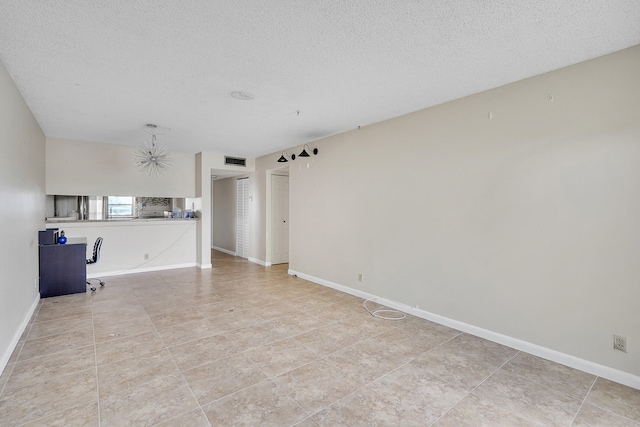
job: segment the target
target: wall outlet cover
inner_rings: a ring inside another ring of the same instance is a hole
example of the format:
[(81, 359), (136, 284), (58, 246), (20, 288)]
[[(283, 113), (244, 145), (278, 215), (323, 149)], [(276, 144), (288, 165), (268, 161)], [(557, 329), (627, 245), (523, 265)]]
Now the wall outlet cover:
[(614, 349), (627, 353), (627, 342), (626, 337), (625, 337), (618, 335), (614, 335), (613, 346)]

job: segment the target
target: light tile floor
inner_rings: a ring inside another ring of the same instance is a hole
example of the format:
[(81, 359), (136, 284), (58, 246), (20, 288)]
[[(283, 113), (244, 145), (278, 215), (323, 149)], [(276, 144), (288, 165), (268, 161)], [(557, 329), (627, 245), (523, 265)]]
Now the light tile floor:
[(298, 426), (640, 426), (640, 391), (639, 391), (417, 318), (393, 321), (374, 318), (363, 309), (361, 299), (287, 275), (287, 265), (266, 268), (214, 251), (212, 271), (189, 268), (108, 278), (106, 286), (90, 293), (43, 299), (0, 379), (0, 425), (7, 426)]

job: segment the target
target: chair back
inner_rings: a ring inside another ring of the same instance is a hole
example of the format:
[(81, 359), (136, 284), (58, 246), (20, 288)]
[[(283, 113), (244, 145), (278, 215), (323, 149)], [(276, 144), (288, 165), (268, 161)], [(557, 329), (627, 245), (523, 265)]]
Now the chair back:
[(93, 254), (91, 259), (87, 260), (87, 264), (90, 264), (97, 263), (99, 259), (100, 255), (101, 246), (103, 241), (103, 237), (98, 237), (94, 243)]

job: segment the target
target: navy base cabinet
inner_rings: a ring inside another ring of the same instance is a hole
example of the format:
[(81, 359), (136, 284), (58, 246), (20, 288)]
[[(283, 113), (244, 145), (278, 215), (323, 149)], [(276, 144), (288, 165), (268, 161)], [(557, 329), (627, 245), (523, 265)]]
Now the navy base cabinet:
[(39, 283), (40, 294), (42, 298), (77, 293), (86, 292), (86, 243), (82, 244), (63, 244), (39, 245), (39, 272), (40, 276)]

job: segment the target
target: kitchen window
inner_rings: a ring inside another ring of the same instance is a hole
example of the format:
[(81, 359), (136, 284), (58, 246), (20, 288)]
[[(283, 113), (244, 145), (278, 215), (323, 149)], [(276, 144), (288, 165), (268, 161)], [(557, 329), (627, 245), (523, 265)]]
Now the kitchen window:
[(134, 207), (135, 201), (133, 196), (108, 196), (108, 211), (109, 217), (134, 217)]

